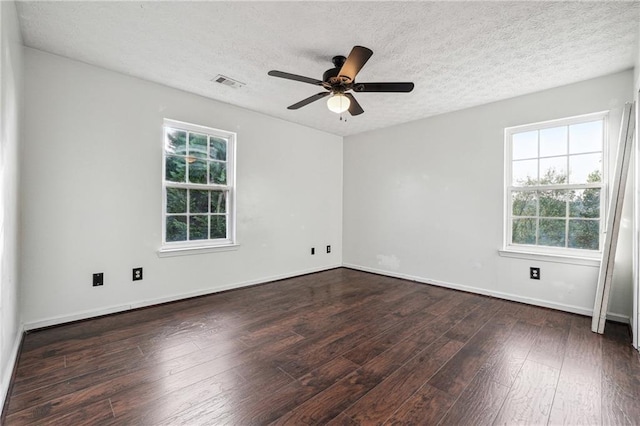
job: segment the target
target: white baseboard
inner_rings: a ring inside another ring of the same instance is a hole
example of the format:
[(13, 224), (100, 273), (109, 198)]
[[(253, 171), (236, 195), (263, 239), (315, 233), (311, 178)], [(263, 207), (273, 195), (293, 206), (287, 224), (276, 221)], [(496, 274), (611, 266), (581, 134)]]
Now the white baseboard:
[(9, 395), (8, 394), (14, 369), (18, 360), (19, 352), (20, 347), (24, 333), (24, 325), (20, 324), (17, 331), (9, 357), (9, 359), (2, 376), (2, 382), (0, 385), (0, 414)]
[[(490, 290), (459, 284), (452, 283), (436, 280), (395, 272), (373, 268), (352, 264), (344, 263), (343, 266), (347, 268), (413, 281), (472, 293), (479, 294), (522, 303), (554, 309), (567, 312), (579, 314), (587, 316), (592, 316), (594, 310), (577, 306), (554, 302), (507, 293)], [(607, 319), (620, 323), (630, 324), (630, 316), (614, 313), (607, 313)]]
[(207, 295), (258, 284), (264, 284), (270, 282), (342, 267), (342, 264), (336, 264), (321, 267), (298, 271), (252, 280), (227, 285), (210, 289), (205, 289), (193, 292), (179, 294), (152, 299), (133, 302), (129, 304), (120, 305), (97, 309), (78, 312), (76, 313), (29, 322), (24, 325), (24, 330), (32, 330), (95, 317), (151, 306), (169, 302), (177, 301), (199, 296)]

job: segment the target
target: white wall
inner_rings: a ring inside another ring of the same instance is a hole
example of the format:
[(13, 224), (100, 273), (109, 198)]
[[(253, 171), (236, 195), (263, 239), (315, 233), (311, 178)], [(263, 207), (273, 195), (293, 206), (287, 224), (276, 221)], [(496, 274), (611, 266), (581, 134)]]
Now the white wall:
[(19, 272), (18, 261), (19, 245), (18, 182), (19, 176), (18, 157), (22, 109), (22, 79), (23, 71), (22, 44), (14, 2), (0, 2), (0, 411), (3, 405), (8, 388), (22, 333), (19, 309)]
[[(593, 266), (575, 265), (501, 257), (498, 253), (503, 237), (503, 189), (504, 127), (513, 126), (610, 109), (610, 141), (616, 147), (623, 104), (633, 98), (633, 71), (628, 71), (580, 83), (345, 138), (344, 147), (344, 219), (343, 262), (347, 266), (415, 279), (582, 313), (590, 313), (593, 307), (598, 268)], [(625, 204), (610, 310), (617, 319), (628, 319), (631, 313), (631, 203)], [(529, 280), (529, 266), (541, 266), (541, 281)], [(610, 156), (612, 164), (615, 159), (615, 148)]]
[[(170, 88), (31, 49), (25, 49), (25, 123), (22, 180), (23, 202), (23, 313), (27, 328), (203, 293), (339, 266), (342, 258), (342, 138)], [(162, 126), (164, 117), (237, 132), (237, 236), (241, 247), (235, 251), (160, 258), (156, 254), (161, 242), (161, 204)], [(93, 288), (91, 284), (93, 272), (105, 272), (105, 286)], [(144, 267), (144, 281), (131, 282), (131, 268)], [(332, 244), (331, 255), (320, 248)], [(310, 247), (315, 246), (318, 254), (310, 256)], [(219, 90), (236, 90), (222, 86)]]

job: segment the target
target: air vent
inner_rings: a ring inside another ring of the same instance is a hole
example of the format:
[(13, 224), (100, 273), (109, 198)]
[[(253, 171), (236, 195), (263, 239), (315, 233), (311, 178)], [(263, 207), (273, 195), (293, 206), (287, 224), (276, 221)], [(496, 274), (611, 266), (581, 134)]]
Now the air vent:
[(244, 86), (246, 84), (239, 81), (230, 78), (219, 74), (213, 79), (211, 81), (215, 82), (231, 87), (236, 88), (240, 88)]

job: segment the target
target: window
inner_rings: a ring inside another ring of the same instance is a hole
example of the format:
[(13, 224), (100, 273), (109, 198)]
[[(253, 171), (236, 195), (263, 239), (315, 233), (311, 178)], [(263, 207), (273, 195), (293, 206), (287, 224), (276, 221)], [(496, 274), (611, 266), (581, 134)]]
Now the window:
[(509, 128), (505, 130), (506, 156), (505, 249), (569, 255), (594, 255), (601, 249), (604, 197), (604, 159), (607, 129), (607, 113), (598, 113), (547, 122)]
[(221, 246), (233, 244), (235, 239), (234, 232), (234, 174), (235, 133), (169, 120), (164, 121), (163, 186), (163, 250)]

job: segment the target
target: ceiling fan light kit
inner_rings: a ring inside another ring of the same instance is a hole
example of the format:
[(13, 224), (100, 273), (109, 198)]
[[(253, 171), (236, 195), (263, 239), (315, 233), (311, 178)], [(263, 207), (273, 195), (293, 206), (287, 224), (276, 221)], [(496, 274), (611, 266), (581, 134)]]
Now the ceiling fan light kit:
[(336, 93), (328, 99), (327, 104), (329, 110), (335, 113), (341, 114), (345, 112), (349, 109), (350, 101), (348, 97), (341, 93)]
[(306, 83), (323, 87), (327, 91), (319, 93), (287, 107), (292, 110), (298, 109), (324, 97), (331, 96), (327, 101), (327, 105), (330, 111), (341, 114), (347, 111), (353, 116), (362, 114), (364, 111), (353, 95), (348, 91), (363, 92), (384, 92), (407, 93), (412, 91), (414, 87), (413, 82), (377, 83), (356, 83), (355, 78), (357, 74), (373, 54), (372, 50), (361, 46), (354, 46), (348, 57), (340, 56), (335, 56), (332, 60), (334, 67), (326, 71), (323, 75), (323, 80), (318, 80), (311, 78), (275, 70), (269, 71), (267, 75)]

